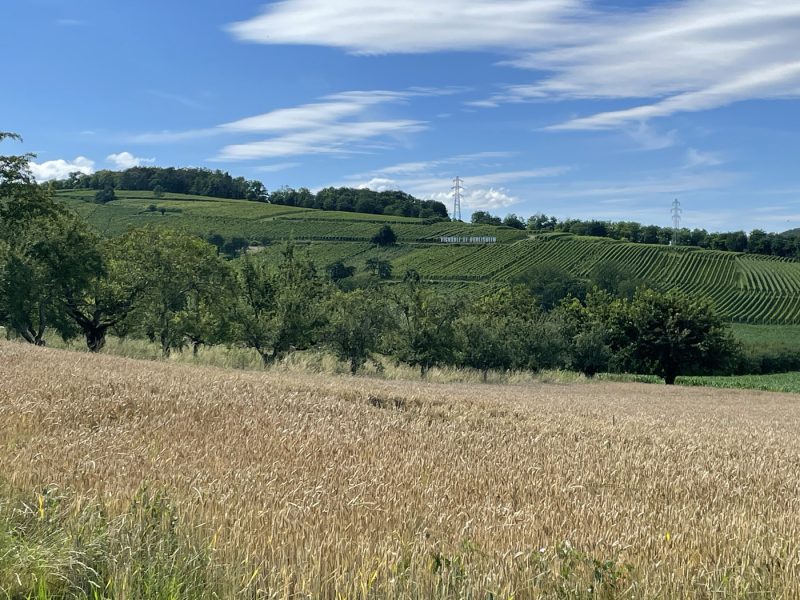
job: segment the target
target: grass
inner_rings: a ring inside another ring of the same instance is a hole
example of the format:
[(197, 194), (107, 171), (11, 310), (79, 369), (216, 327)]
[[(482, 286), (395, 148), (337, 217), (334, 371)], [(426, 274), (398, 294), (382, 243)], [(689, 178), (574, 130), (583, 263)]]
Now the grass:
[[(52, 528), (0, 545), (0, 557), (27, 544), (49, 548), (37, 561), (11, 560), (0, 583), (8, 597), (36, 598), (43, 579), (48, 599), (72, 597), (67, 590), (96, 589), (87, 581), (94, 576), (75, 559), (103, 574), (100, 598), (191, 598), (207, 588), (205, 597), (280, 598), (791, 598), (800, 596), (800, 514), (795, 503), (800, 494), (800, 405), (794, 395), (593, 381), (579, 385), (535, 383), (507, 386), (405, 382), (276, 371), (263, 373), (124, 359), (0, 342), (0, 477), (23, 492), (23, 501), (9, 500), (0, 511), (1, 531), (38, 526), (41, 505)], [(132, 591), (144, 565), (157, 573), (151, 596)], [(128, 591), (104, 583), (109, 568), (130, 575)], [(145, 489), (157, 508), (134, 510)], [(49, 495), (35, 496), (45, 488), (65, 497), (50, 510)]]
[(126, 598), (161, 600), (184, 598), (203, 598), (220, 597), (224, 569), (213, 562), (213, 548), (180, 520), (177, 509), (166, 497), (143, 488), (136, 493), (127, 509), (111, 518), (100, 500), (65, 493), (53, 485), (24, 494), (5, 483), (0, 483), (0, 597), (40, 600)]

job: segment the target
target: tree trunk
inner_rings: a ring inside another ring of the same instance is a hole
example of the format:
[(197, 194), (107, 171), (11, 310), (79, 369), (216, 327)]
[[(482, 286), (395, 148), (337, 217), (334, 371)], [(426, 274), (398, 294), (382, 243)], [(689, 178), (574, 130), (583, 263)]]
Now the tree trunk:
[(262, 360), (263, 367), (267, 368), (273, 364), (275, 360), (271, 353), (267, 351), (260, 348), (256, 348), (256, 350), (259, 354), (261, 356)]
[(162, 357), (167, 359), (170, 355), (171, 351), (171, 347), (167, 333), (162, 332), (160, 337), (160, 341), (162, 352)]
[(105, 346), (106, 340), (106, 335), (107, 327), (103, 326), (95, 326), (93, 327), (85, 327), (84, 331), (88, 349), (93, 353), (97, 353)]
[(483, 383), (486, 383), (488, 378), (488, 369), (483, 369), (482, 373), (482, 377)]
[(429, 365), (425, 364), (421, 364), (423, 365), (420, 365), (420, 378), (425, 379), (427, 375), (429, 369)]

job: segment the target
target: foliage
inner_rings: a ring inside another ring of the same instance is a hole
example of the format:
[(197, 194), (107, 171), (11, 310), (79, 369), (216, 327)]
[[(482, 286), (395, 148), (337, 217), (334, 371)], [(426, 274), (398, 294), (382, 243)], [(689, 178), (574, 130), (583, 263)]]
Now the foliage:
[(391, 277), (393, 268), (391, 262), (376, 257), (372, 257), (366, 260), (365, 269), (372, 274), (380, 279), (387, 279)]
[(633, 372), (657, 375), (672, 385), (678, 375), (707, 373), (717, 369), (728, 368), (738, 349), (736, 342), (708, 300), (694, 298), (675, 290), (663, 294), (651, 290), (639, 289), (632, 300), (616, 299), (610, 302), (599, 300), (597, 295), (587, 301), (585, 331), (598, 331), (598, 325), (604, 328), (608, 346), (613, 354), (612, 364), (620, 369)]
[(605, 261), (598, 262), (592, 270), (589, 277), (589, 283), (599, 289), (607, 292), (614, 296), (631, 298), (634, 294), (637, 288), (641, 283), (635, 276), (632, 270), (629, 266), (616, 261)]
[(471, 223), (475, 224), (494, 225), (501, 225), (502, 221), (499, 217), (495, 217), (491, 215), (485, 211), (474, 211), (471, 216)]
[(116, 195), (113, 186), (107, 184), (103, 189), (96, 191), (94, 198), (95, 202), (101, 204), (105, 204), (112, 201), (116, 199)]
[(196, 320), (188, 316), (200, 303), (210, 309), (219, 305), (226, 272), (225, 264), (218, 256), (214, 247), (200, 239), (180, 232), (158, 229), (144, 229), (135, 231), (120, 240), (120, 249), (131, 263), (137, 263), (145, 267), (129, 274), (135, 279), (127, 285), (142, 290), (133, 309), (128, 314), (126, 320), (132, 323), (134, 329), (159, 342), (165, 357), (174, 349), (183, 347), (188, 336), (198, 338)]
[(326, 265), (325, 270), (329, 278), (332, 282), (336, 282), (354, 275), (356, 270), (354, 266), (346, 266), (342, 260), (338, 260)]
[(432, 200), (421, 200), (401, 191), (383, 191), (379, 192), (364, 188), (325, 188), (313, 195), (307, 188), (295, 189), (284, 187), (269, 195), (270, 203), (307, 208), (369, 214), (441, 219), (449, 220), (446, 206), (440, 202)]
[(338, 292), (329, 299), (326, 309), (328, 323), (325, 333), (326, 343), (340, 360), (348, 362), (351, 374), (355, 375), (371, 355), (379, 349), (383, 338), (391, 324), (388, 305), (377, 291), (358, 289), (348, 293)]
[(407, 273), (404, 284), (394, 291), (392, 302), (396, 325), (388, 344), (389, 349), (397, 359), (410, 365), (419, 367), (423, 378), (431, 367), (452, 362), (456, 345), (456, 320), (458, 313), (458, 305), (456, 301), (445, 297), (422, 285), (415, 273)]
[[(65, 339), (75, 334), (74, 324), (67, 317), (59, 296), (60, 289), (66, 280), (74, 289), (81, 289), (97, 262), (94, 242), (84, 223), (54, 200), (48, 188), (36, 186), (28, 166), (33, 154), (0, 156), (0, 319), (15, 333), (30, 343), (43, 346), (47, 329), (53, 326)], [(14, 134), (0, 133), (0, 141), (5, 138), (20, 139)]]
[(258, 256), (252, 257), (248, 256), (239, 264), (236, 274), (238, 291), (236, 299), (230, 307), (230, 318), (233, 330), (232, 339), (256, 350), (265, 364), (272, 363), (292, 350), (308, 348), (317, 342), (325, 322), (324, 301), (331, 290), (318, 275), (312, 262), (297, 255), (294, 245), (290, 243), (282, 251), (282, 263), (276, 268)]
[(534, 371), (549, 366), (563, 366), (563, 357), (558, 349), (552, 345), (560, 336), (543, 330), (549, 328), (549, 319), (542, 312), (538, 305), (537, 299), (521, 286), (501, 287), (496, 292), (491, 292), (470, 303), (456, 323), (456, 327), (459, 337), (459, 349), (458, 364), (480, 370), (485, 381), (489, 370), (529, 369)]
[(379, 246), (390, 246), (395, 244), (397, 240), (397, 237), (392, 228), (388, 224), (382, 226), (380, 230), (371, 238), (371, 242)]
[(580, 280), (572, 275), (565, 269), (551, 263), (546, 263), (533, 266), (514, 278), (514, 283), (524, 286), (530, 293), (537, 297), (541, 305), (546, 311), (556, 307), (564, 298), (571, 297), (581, 298), (585, 296), (585, 286)]

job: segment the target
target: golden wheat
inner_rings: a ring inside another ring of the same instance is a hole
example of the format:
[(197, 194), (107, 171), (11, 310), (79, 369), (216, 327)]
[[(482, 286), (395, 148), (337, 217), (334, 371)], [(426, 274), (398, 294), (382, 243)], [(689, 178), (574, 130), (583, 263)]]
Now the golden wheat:
[(24, 490), (53, 485), (122, 512), (142, 485), (165, 490), (179, 507), (181, 519), (207, 537), (210, 551), (231, 573), (230, 596), (341, 598), (418, 597), (506, 598), (585, 597), (800, 597), (800, 405), (795, 395), (614, 383), (494, 385), (440, 384), (274, 372), (264, 374), (124, 359), (0, 343), (0, 475)]

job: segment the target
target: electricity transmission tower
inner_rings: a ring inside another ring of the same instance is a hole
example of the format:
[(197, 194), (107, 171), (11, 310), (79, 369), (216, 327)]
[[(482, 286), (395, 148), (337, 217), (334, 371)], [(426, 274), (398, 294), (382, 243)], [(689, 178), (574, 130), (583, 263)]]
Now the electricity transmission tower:
[(461, 203), (463, 188), (462, 184), (463, 182), (459, 176), (453, 179), (454, 185), (452, 188), (453, 192), (453, 220), (462, 221), (461, 210)]
[(672, 245), (678, 245), (679, 239), (679, 232), (681, 224), (681, 217), (682, 211), (680, 203), (677, 199), (673, 199), (671, 211), (673, 228)]

